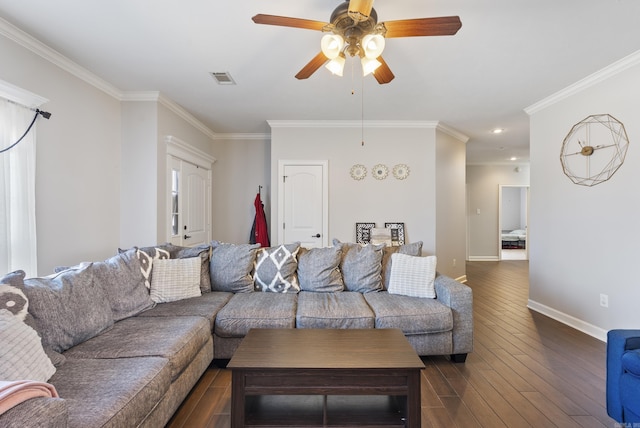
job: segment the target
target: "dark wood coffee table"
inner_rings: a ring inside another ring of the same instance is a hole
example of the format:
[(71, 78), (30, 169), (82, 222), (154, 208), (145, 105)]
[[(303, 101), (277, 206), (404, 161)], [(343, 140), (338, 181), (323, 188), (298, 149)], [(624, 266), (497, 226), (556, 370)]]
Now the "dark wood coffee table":
[[(401, 331), (396, 329), (252, 329), (245, 337), (227, 366), (232, 372), (231, 427), (264, 426), (368, 426), (421, 427), (420, 380), (424, 365)], [(389, 396), (388, 403), (401, 403), (397, 406), (380, 405), (380, 398), (373, 397), (371, 410), (361, 410), (366, 400), (348, 408), (347, 396)], [(286, 400), (269, 407), (275, 396), (293, 396), (293, 403)], [(346, 396), (343, 400), (332, 396)]]

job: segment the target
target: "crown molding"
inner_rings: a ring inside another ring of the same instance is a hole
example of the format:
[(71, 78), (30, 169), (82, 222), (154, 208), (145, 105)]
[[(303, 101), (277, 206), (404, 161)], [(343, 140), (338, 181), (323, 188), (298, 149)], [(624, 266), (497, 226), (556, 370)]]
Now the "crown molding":
[(386, 120), (296, 120), (266, 120), (271, 128), (361, 128), (363, 125), (368, 128), (414, 128), (433, 129), (437, 128), (439, 122), (435, 121), (420, 121)]
[(465, 144), (467, 143), (470, 138), (469, 137), (450, 127), (440, 122), (437, 123), (436, 129), (460, 141)]
[(523, 110), (529, 115), (534, 114), (571, 96), (612, 77), (634, 66), (640, 64), (640, 50), (639, 50), (590, 75), (579, 81), (532, 105)]
[(255, 140), (266, 141), (271, 140), (271, 134), (255, 133), (216, 133), (214, 140)]
[(68, 58), (2, 18), (0, 18), (0, 34), (34, 53), (55, 65), (79, 78), (111, 96), (118, 99), (122, 96), (122, 92), (113, 85), (72, 61)]

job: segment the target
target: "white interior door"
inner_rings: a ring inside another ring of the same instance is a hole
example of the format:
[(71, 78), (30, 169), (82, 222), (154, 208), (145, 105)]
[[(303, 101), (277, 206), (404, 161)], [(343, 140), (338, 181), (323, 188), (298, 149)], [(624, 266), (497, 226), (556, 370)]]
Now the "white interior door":
[(280, 242), (285, 243), (300, 242), (302, 246), (309, 248), (328, 246), (328, 240), (328, 193), (327, 164), (325, 160), (316, 162), (281, 162), (280, 169), (280, 188), (279, 193), (281, 201), (279, 213), (280, 221)]
[(210, 200), (211, 178), (210, 170), (173, 157), (170, 162), (171, 170), (170, 203), (171, 207), (170, 218), (170, 242), (176, 245), (187, 246), (194, 246), (210, 242), (211, 217), (210, 212)]
[(182, 173), (183, 177), (183, 207), (182, 244), (186, 246), (194, 246), (207, 243), (209, 242), (209, 230), (208, 213), (210, 205), (210, 201), (208, 189), (209, 171), (195, 165), (183, 161)]

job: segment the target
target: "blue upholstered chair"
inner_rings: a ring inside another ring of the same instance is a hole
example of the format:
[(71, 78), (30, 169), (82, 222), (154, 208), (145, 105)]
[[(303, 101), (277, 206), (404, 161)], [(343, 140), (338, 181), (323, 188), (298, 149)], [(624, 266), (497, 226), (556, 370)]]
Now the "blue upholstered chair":
[(640, 423), (640, 330), (612, 330), (608, 332), (607, 349), (607, 382), (606, 387), (607, 409), (609, 416), (621, 423)]

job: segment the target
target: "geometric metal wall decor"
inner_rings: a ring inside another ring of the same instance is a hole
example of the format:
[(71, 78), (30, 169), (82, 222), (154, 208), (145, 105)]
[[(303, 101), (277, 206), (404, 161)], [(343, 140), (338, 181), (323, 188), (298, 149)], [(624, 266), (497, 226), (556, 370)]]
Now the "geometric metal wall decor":
[(629, 144), (628, 136), (622, 123), (609, 114), (590, 115), (573, 126), (563, 141), (560, 158), (564, 174), (576, 184), (590, 187), (609, 180), (624, 162)]

